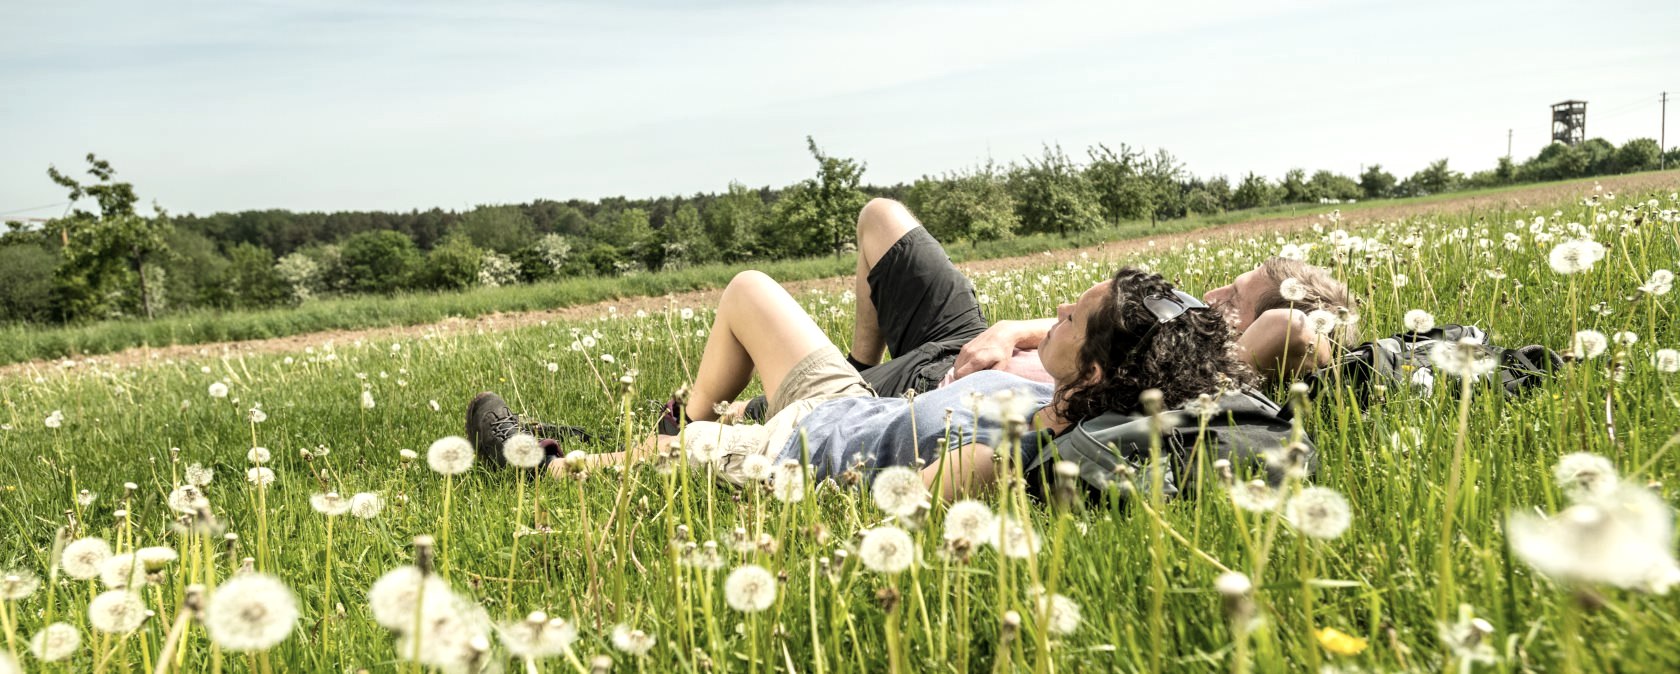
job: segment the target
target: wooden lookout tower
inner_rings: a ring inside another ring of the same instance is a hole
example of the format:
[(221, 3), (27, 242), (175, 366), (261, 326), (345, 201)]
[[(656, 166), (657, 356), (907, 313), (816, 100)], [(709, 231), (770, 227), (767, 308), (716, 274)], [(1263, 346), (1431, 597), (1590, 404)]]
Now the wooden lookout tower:
[(1573, 146), (1585, 141), (1585, 120), (1586, 102), (1578, 100), (1566, 100), (1552, 105), (1552, 140)]

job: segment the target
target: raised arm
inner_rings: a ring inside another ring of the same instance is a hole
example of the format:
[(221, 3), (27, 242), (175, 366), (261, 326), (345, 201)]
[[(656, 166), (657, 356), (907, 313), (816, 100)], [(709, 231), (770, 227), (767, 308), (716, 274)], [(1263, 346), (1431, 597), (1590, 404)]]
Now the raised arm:
[(1312, 333), (1304, 312), (1286, 308), (1265, 311), (1247, 328), (1237, 341), (1245, 356), (1260, 375), (1267, 379), (1276, 379), (1281, 375), (1292, 378), (1305, 372), (1327, 364), (1332, 355), (1332, 345), (1325, 339)]
[(1043, 318), (1017, 321), (1007, 320), (994, 323), (960, 350), (954, 364), (954, 377), (960, 378), (978, 371), (995, 369), (1009, 360), (1015, 349), (1037, 349), (1045, 335), (1055, 322), (1056, 318)]

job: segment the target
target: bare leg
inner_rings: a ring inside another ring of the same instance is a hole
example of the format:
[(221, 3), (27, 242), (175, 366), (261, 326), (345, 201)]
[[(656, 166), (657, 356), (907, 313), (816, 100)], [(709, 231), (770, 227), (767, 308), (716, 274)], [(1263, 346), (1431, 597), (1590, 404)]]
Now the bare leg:
[(769, 276), (757, 271), (747, 271), (736, 275), (725, 289), (719, 302), (717, 315), (702, 355), (695, 381), (691, 388), (686, 410), (690, 419), (709, 420), (718, 418), (713, 408), (718, 402), (732, 400), (745, 389), (756, 369), (767, 397), (773, 397), (794, 365), (817, 349), (832, 346), (831, 341), (795, 300)]
[(921, 225), (901, 203), (889, 199), (877, 198), (870, 201), (860, 212), (857, 225), (857, 238), (859, 249), (854, 289), (856, 311), (853, 336), (850, 352), (853, 359), (866, 364), (877, 364), (882, 361), (886, 346), (880, 332), (877, 312), (870, 293), (868, 278), (870, 272), (883, 256), (904, 234)]

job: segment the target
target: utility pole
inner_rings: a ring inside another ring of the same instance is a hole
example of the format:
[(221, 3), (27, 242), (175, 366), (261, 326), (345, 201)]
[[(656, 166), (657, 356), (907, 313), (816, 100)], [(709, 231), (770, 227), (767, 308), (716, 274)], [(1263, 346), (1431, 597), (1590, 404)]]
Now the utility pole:
[(1512, 145), (1513, 129), (1508, 129), (1508, 145), (1506, 159), (1510, 160), (1512, 153)]
[(1666, 104), (1667, 96), (1666, 91), (1661, 94), (1660, 100), (1661, 104), (1660, 140), (1659, 143), (1659, 160), (1661, 169), (1666, 171)]

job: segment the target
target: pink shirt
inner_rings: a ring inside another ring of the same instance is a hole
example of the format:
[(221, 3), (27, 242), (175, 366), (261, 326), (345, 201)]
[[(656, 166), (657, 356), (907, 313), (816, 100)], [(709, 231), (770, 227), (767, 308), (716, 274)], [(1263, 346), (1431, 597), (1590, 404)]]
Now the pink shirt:
[[(1006, 372), (1033, 381), (1048, 384), (1054, 384), (1053, 378), (1045, 371), (1036, 349), (1015, 349), (1012, 356), (991, 369)], [(939, 383), (940, 387), (947, 386), (956, 380), (954, 368), (945, 374)]]

